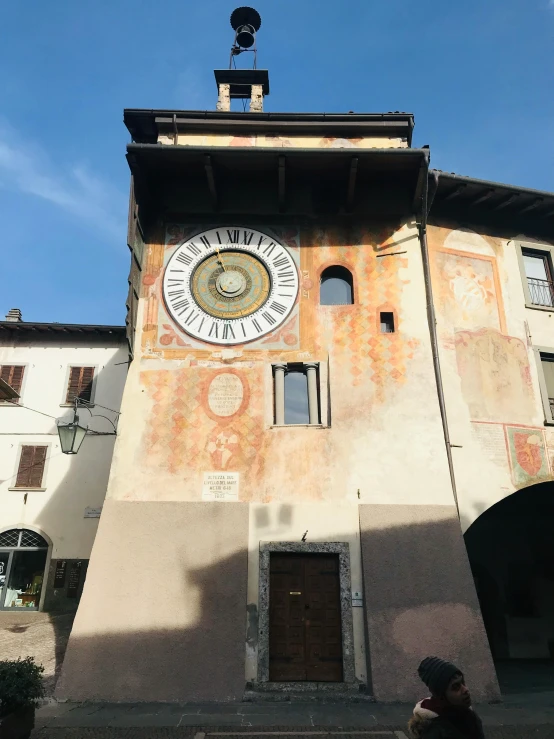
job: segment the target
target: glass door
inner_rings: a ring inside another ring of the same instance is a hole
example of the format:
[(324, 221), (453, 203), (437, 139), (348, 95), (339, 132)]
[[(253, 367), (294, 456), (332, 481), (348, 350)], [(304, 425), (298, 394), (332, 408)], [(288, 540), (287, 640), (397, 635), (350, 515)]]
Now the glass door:
[(11, 552), (5, 551), (0, 551), (0, 609), (4, 604), (4, 600), (6, 589), (7, 579), (9, 568)]
[(47, 552), (43, 550), (36, 550), (32, 551), (14, 551), (8, 573), (6, 578), (4, 608), (17, 609), (38, 609), (43, 583)]

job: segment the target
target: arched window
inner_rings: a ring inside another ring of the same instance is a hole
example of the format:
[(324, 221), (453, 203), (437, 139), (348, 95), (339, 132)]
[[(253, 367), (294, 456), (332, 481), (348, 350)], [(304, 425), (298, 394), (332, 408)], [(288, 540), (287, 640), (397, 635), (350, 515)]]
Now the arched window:
[(42, 536), (33, 531), (24, 529), (12, 529), (0, 533), (0, 610), (38, 609), (42, 590), (48, 548), (48, 544)]
[(337, 265), (328, 267), (324, 270), (321, 276), (320, 291), (320, 305), (346, 305), (353, 304), (353, 287), (352, 276), (349, 270), (342, 266)]

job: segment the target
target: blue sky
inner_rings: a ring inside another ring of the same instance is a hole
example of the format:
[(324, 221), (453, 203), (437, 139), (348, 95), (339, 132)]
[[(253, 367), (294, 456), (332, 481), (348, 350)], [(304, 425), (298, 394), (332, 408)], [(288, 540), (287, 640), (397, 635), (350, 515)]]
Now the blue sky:
[[(129, 258), (125, 240), (129, 175), (124, 155), (128, 134), (122, 123), (123, 107), (213, 109), (217, 98), (212, 69), (226, 67), (232, 35), (228, 17), (236, 4), (221, 0), (198, 1), (174, 0), (97, 0), (93, 3), (31, 1), (4, 4), (0, 55), (0, 216), (2, 224), (0, 318), (12, 307), (22, 308), (24, 320), (103, 323), (123, 323)], [(263, 20), (258, 38), (259, 66), (270, 69), (271, 93), (264, 106), (269, 111), (365, 112), (408, 111), (416, 114), (414, 146), (431, 145), (432, 166), (466, 175), (554, 191), (554, 75), (553, 70), (554, 0), (418, 0), (341, 0), (254, 0)]]

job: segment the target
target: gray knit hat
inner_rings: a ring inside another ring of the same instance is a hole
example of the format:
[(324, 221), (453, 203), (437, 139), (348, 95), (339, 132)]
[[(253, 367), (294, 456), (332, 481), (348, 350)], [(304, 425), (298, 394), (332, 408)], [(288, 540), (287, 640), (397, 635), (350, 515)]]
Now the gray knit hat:
[(418, 674), (421, 679), (434, 695), (443, 696), (453, 676), (457, 674), (462, 674), (461, 670), (451, 663), (440, 659), (437, 657), (427, 657), (420, 664), (418, 670)]

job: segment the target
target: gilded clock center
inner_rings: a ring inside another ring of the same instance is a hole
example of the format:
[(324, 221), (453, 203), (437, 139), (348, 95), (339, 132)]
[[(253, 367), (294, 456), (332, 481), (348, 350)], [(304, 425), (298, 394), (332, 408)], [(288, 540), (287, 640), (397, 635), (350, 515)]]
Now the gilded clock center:
[(234, 249), (219, 251), (201, 261), (193, 271), (191, 279), (192, 294), (198, 306), (208, 314), (218, 318), (231, 319), (243, 318), (257, 311), (267, 300), (271, 287), (271, 279), (264, 263), (255, 256), (245, 251)]
[(246, 277), (236, 270), (231, 269), (223, 272), (216, 278), (216, 288), (221, 295), (226, 296), (238, 297), (246, 290), (247, 284)]

